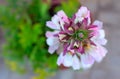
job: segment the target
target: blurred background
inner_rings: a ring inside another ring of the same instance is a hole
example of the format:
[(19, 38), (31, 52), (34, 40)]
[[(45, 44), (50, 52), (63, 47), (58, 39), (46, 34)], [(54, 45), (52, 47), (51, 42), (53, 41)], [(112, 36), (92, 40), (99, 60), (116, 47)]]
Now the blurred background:
[[(120, 41), (120, 24), (119, 26), (120, 20), (120, 0), (79, 0), (81, 1), (75, 0), (0, 0), (0, 79), (120, 79), (120, 47), (119, 49)], [(52, 29), (48, 29), (45, 25), (45, 22), (51, 18), (58, 10), (64, 10), (69, 17), (70, 17), (77, 11), (80, 6), (81, 5), (87, 6), (90, 9), (92, 17), (92, 21), (93, 20), (97, 19), (103, 21), (104, 25), (104, 28), (106, 32), (106, 37), (108, 40), (106, 47), (108, 49), (108, 53), (101, 63), (95, 63), (91, 69), (78, 71), (74, 71), (70, 69), (64, 69), (56, 66), (57, 55), (56, 54), (52, 55), (50, 55), (47, 51), (48, 46), (46, 45), (45, 40), (45, 34), (46, 30), (50, 30)]]

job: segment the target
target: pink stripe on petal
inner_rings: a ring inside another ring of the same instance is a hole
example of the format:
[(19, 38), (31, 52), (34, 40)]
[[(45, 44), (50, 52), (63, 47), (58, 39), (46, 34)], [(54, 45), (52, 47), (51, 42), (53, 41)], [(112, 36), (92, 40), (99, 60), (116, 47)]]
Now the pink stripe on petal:
[(88, 30), (92, 30), (97, 31), (98, 29), (99, 28), (95, 25), (90, 25), (88, 28)]
[(67, 55), (66, 54), (68, 51), (69, 43), (65, 43), (63, 46), (64, 50), (63, 48), (63, 55)]
[(47, 31), (45, 35), (47, 38), (53, 37), (57, 37), (57, 36), (59, 32), (60, 31), (53, 31), (55, 32)]

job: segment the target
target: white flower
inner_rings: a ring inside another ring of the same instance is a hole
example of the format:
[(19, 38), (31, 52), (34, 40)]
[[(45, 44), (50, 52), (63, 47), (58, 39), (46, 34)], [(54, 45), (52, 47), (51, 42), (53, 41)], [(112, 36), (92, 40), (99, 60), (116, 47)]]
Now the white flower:
[(104, 45), (108, 42), (107, 41), (105, 38), (105, 32), (103, 29), (103, 23), (97, 20), (92, 24), (91, 25), (90, 12), (86, 7), (82, 6), (75, 15), (73, 18), (68, 18), (64, 12), (62, 10), (57, 13), (57, 14), (53, 16), (52, 20), (47, 22), (46, 25), (50, 28), (56, 31), (52, 32), (46, 32), (47, 42), (47, 43), (49, 46), (49, 47), (48, 51), (52, 54), (61, 47), (62, 47), (63, 51), (60, 54), (58, 58), (57, 63), (59, 66), (62, 65), (63, 65), (66, 67), (71, 67), (75, 70), (77, 70), (81, 68), (85, 69), (89, 68), (93, 65), (95, 61), (100, 62), (105, 56), (107, 52), (107, 50), (102, 46)]

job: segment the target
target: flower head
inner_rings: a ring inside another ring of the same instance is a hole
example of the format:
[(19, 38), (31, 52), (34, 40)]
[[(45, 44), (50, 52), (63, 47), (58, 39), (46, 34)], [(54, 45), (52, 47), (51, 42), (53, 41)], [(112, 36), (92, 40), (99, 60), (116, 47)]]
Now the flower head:
[(107, 41), (105, 38), (105, 33), (103, 29), (102, 30), (103, 23), (97, 20), (95, 22), (91, 23), (90, 15), (90, 11), (85, 7), (82, 6), (78, 11), (72, 18), (68, 18), (64, 12), (62, 10), (57, 13), (57, 14), (52, 17), (52, 20), (47, 22), (46, 25), (50, 28), (54, 30), (53, 32), (48, 31), (47, 33), (46, 31), (47, 43), (49, 46), (49, 47), (48, 51), (52, 54), (57, 50), (58, 50), (61, 45), (63, 50), (58, 57), (57, 64), (60, 65), (58, 66), (63, 65), (67, 67), (73, 67), (73, 69), (77, 70), (81, 68), (85, 68), (84, 69), (91, 67), (95, 61), (100, 62), (103, 58), (106, 55), (107, 51), (103, 46), (104, 45), (108, 42)]

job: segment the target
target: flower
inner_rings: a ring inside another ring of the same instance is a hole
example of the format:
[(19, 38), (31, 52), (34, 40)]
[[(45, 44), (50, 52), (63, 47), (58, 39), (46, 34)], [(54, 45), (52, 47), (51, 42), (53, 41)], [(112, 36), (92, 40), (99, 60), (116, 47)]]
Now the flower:
[(47, 39), (47, 43), (49, 46), (49, 50), (48, 48), (49, 53), (53, 54), (53, 53), (61, 47), (63, 49), (58, 58), (57, 63), (60, 67), (60, 65), (64, 65), (66, 67), (71, 67), (75, 70), (77, 70), (81, 68), (85, 69), (89, 68), (93, 65), (95, 61), (100, 62), (105, 56), (107, 52), (106, 48), (102, 46), (104, 45), (108, 42), (107, 41), (105, 38), (105, 33), (103, 29), (103, 23), (97, 20), (92, 23), (91, 22), (90, 16), (90, 12), (86, 7), (82, 6), (78, 11), (72, 18), (68, 18), (66, 14), (62, 10), (57, 13), (57, 14), (53, 16), (51, 21), (47, 21), (46, 25), (50, 28), (54, 30), (53, 32), (47, 31), (46, 34)]

